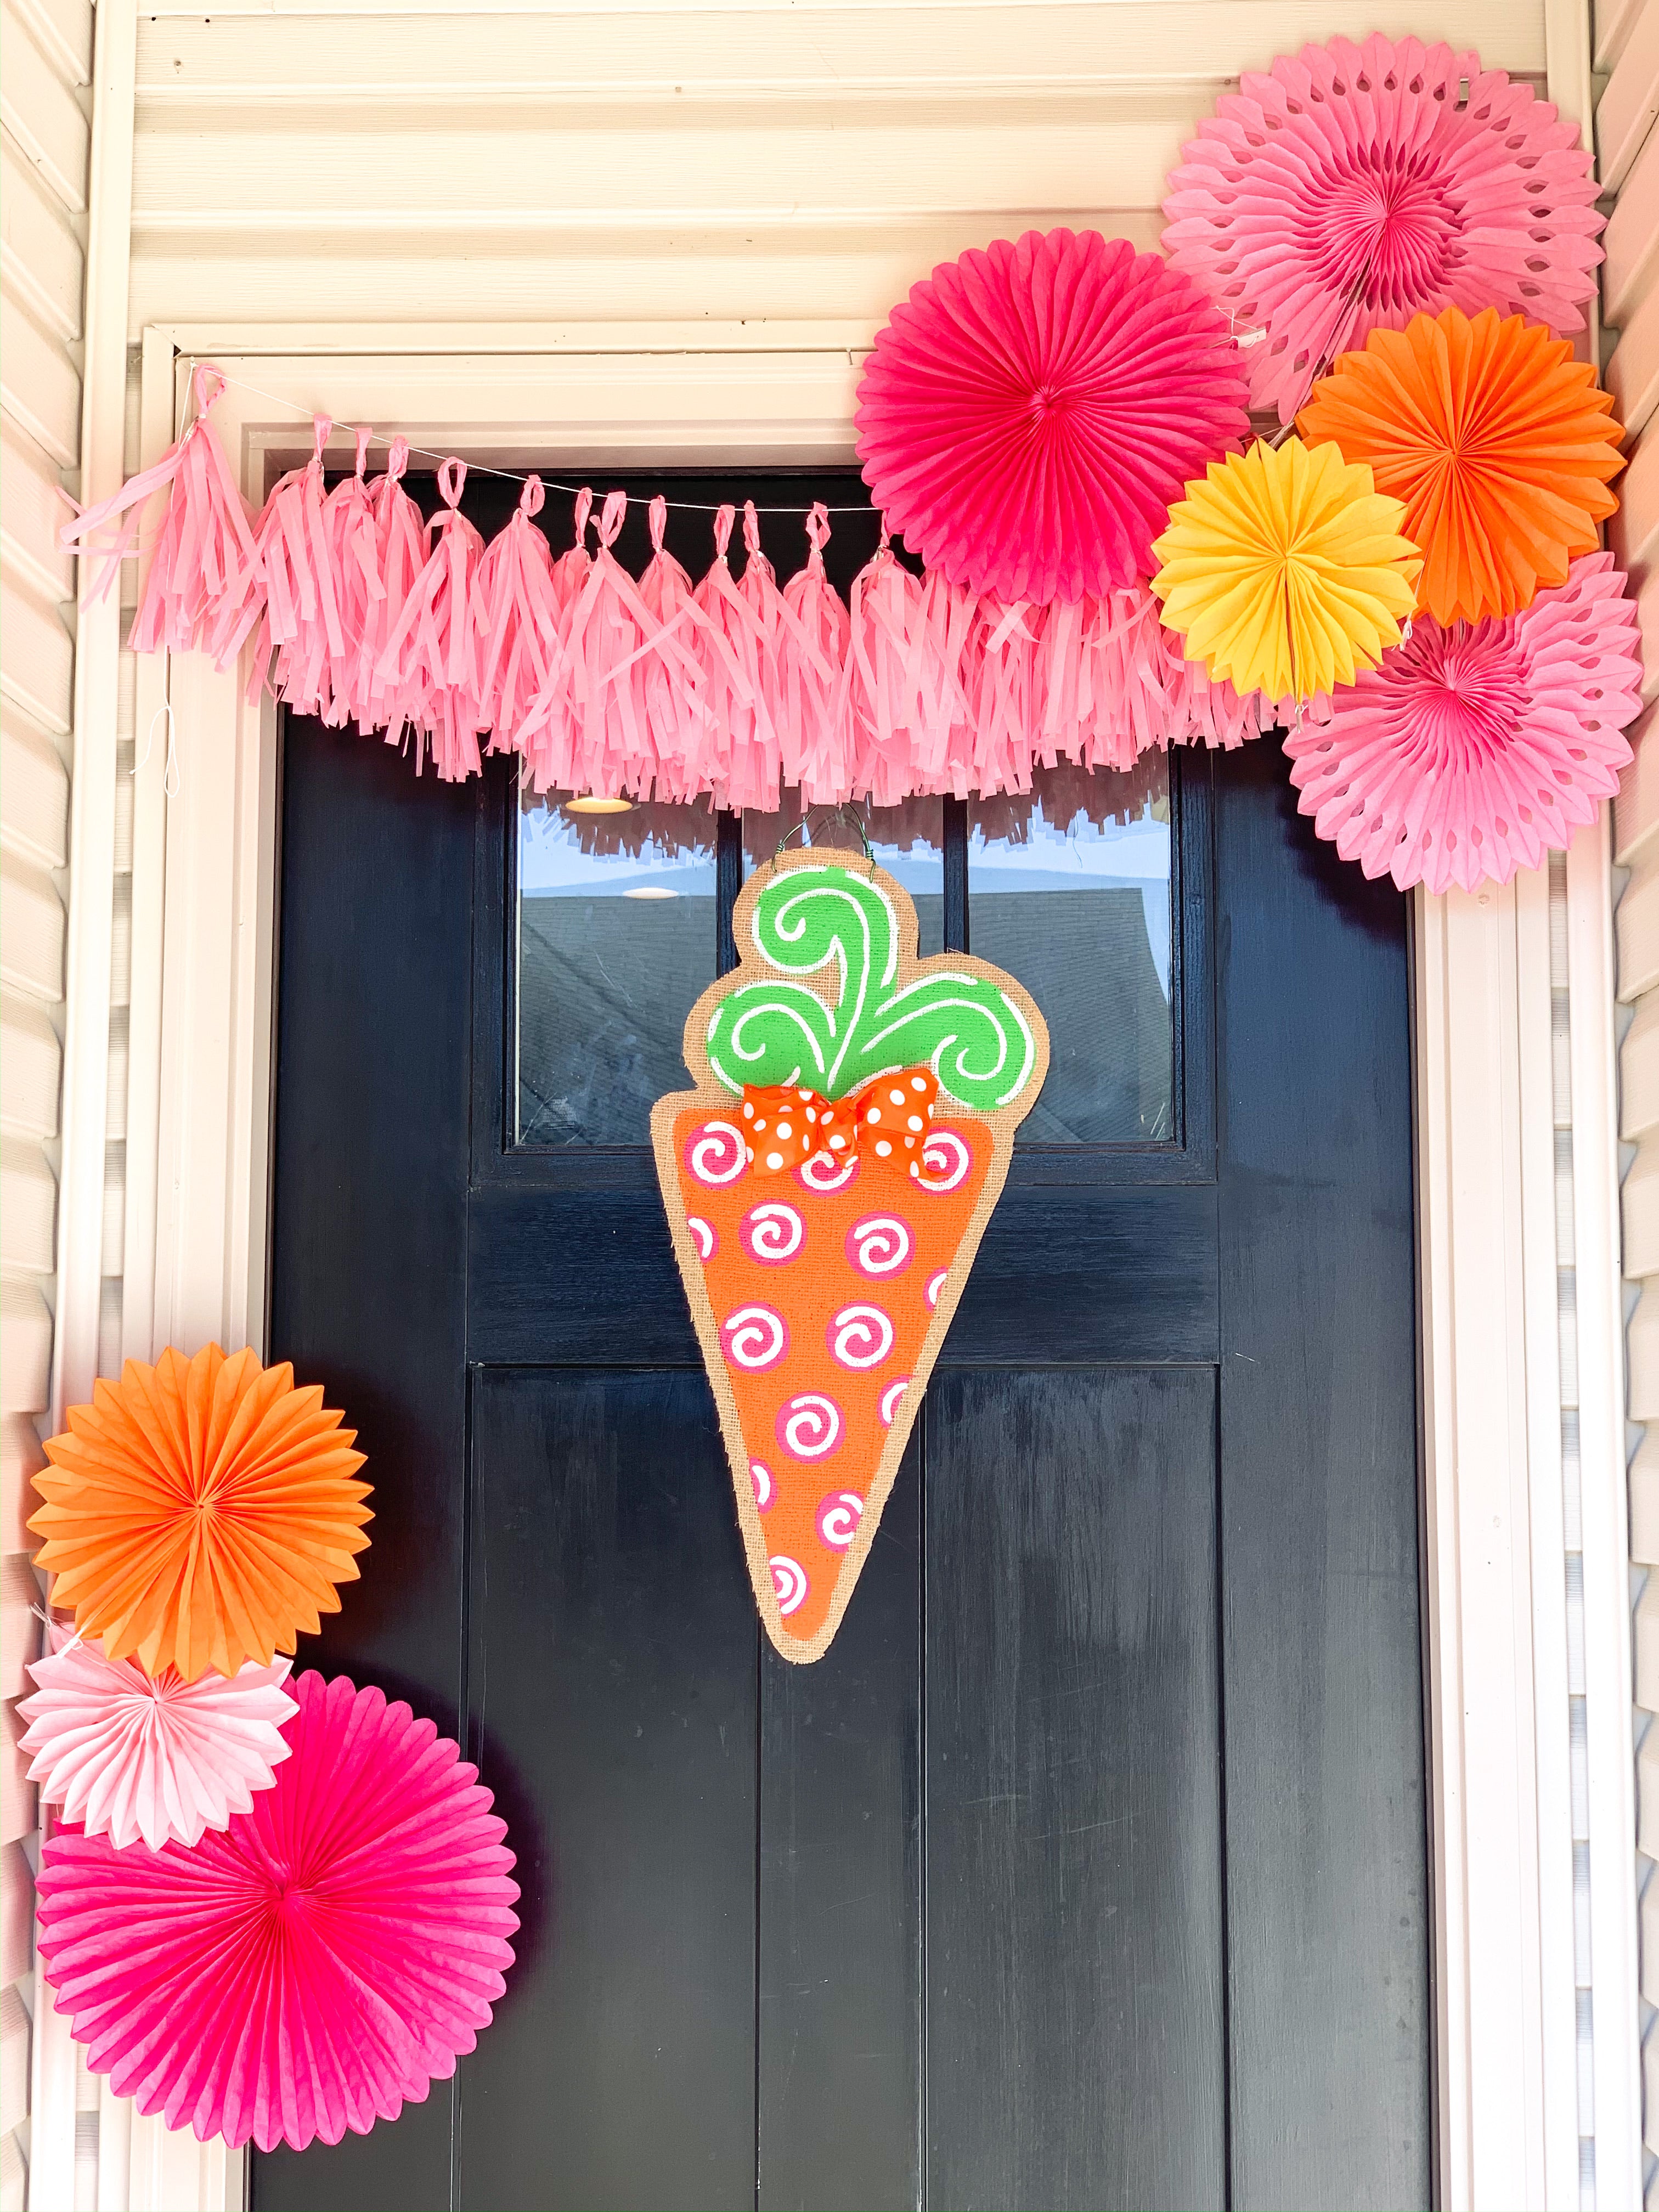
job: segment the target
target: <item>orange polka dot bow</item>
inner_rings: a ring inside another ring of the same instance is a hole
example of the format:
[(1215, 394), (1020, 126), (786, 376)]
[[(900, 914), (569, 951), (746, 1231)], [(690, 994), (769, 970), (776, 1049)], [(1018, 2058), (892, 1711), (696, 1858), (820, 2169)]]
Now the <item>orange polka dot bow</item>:
[(748, 1160), (762, 1173), (777, 1174), (797, 1169), (820, 1153), (841, 1163), (854, 1158), (873, 1165), (919, 1176), (922, 1148), (940, 1086), (930, 1068), (915, 1066), (879, 1076), (854, 1096), (833, 1103), (810, 1088), (744, 1085), (741, 1111)]

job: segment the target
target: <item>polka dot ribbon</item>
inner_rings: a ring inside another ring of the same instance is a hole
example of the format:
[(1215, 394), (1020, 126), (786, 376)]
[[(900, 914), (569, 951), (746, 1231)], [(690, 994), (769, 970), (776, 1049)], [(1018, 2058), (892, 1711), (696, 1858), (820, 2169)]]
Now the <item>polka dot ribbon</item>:
[(853, 1097), (833, 1103), (811, 1089), (784, 1085), (744, 1087), (741, 1113), (748, 1159), (761, 1173), (779, 1174), (799, 1168), (820, 1153), (841, 1163), (854, 1158), (874, 1165), (919, 1176), (923, 1146), (939, 1087), (930, 1068), (916, 1066), (880, 1076)]

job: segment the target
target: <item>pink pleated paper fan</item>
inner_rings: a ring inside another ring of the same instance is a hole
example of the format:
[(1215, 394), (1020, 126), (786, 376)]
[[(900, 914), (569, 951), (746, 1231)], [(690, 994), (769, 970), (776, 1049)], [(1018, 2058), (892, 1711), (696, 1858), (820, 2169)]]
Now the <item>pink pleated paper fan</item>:
[(377, 1691), (307, 1672), (295, 1686), (300, 1711), (284, 1731), (292, 1755), (247, 1813), (193, 1846), (116, 1850), (107, 1838), (64, 1828), (44, 1845), (39, 1884), (40, 1942), (48, 1979), (93, 2069), (169, 2126), (267, 2149), (364, 2132), (452, 2074), (502, 1993), (517, 1921), (504, 1826), (455, 1743)]
[(253, 1793), (271, 1787), (276, 1767), (291, 1755), (281, 1729), (299, 1710), (283, 1687), (293, 1662), (284, 1657), (266, 1667), (249, 1661), (229, 1680), (211, 1670), (187, 1683), (169, 1668), (153, 1681), (132, 1660), (109, 1661), (97, 1638), (81, 1638), (55, 1622), (49, 1630), (52, 1650), (28, 1668), (37, 1689), (17, 1707), (27, 1727), (20, 1747), (32, 1758), (29, 1777), (65, 1819), (124, 1849), (140, 1839), (154, 1851), (172, 1839), (194, 1845), (206, 1829), (224, 1830), (233, 1814), (251, 1811)]
[(1507, 881), (1518, 866), (1536, 866), (1547, 849), (1563, 849), (1617, 787), (1620, 771), (1632, 757), (1622, 732), (1639, 710), (1642, 674), (1636, 611), (1609, 552), (1576, 560), (1565, 586), (1542, 591), (1522, 614), (1443, 629), (1431, 617), (1418, 616), (1411, 636), (1350, 688), (1338, 688), (1322, 716), (1285, 740), (1301, 809), (1345, 859), (1358, 859), (1368, 878), (1389, 873), (1402, 890), (1421, 880), (1432, 893)]
[(970, 251), (915, 286), (878, 337), (860, 380), (856, 418), (864, 477), (892, 528), (945, 578), (1010, 605), (1074, 599), (1129, 584), (1151, 573), (1151, 546), (1187, 481), (1238, 444), (1247, 427), (1245, 371), (1225, 319), (1185, 276), (1122, 241), (1061, 228)]
[(1169, 179), (1164, 252), (1257, 342), (1246, 344), (1252, 404), (1289, 420), (1304, 401), (1314, 368), (1339, 351), (1361, 348), (1373, 328), (1403, 329), (1414, 315), (1455, 305), (1472, 316), (1487, 306), (1546, 325), (1559, 337), (1582, 330), (1601, 252), (1590, 153), (1553, 106), (1499, 70), (1482, 70), (1478, 53), (1373, 35), (1358, 46), (1345, 38), (1275, 59), (1268, 75), (1245, 74), (1238, 94), (1223, 98)]

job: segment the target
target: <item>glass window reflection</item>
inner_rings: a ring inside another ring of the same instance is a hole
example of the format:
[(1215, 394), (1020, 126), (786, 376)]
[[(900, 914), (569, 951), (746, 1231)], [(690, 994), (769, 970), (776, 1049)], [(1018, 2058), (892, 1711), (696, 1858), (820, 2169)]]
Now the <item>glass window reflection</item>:
[(1036, 770), (1031, 793), (973, 802), (969, 847), (969, 943), (972, 952), (1011, 972), (1027, 987), (1046, 1018), (1051, 1039), (1051, 1067), (1041, 1097), (1018, 1132), (1024, 1145), (1168, 1142), (1175, 1139), (1173, 1022), (1171, 1006), (1170, 807), (1168, 757), (1156, 751), (1122, 775), (1065, 766)]

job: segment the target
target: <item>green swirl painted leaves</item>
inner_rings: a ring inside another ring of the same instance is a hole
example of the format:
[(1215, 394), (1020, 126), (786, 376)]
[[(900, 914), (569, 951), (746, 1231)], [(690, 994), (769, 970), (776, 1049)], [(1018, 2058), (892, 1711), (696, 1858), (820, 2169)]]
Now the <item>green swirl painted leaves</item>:
[[(706, 1048), (715, 1074), (734, 1093), (745, 1085), (801, 1084), (838, 1099), (890, 1069), (929, 1064), (949, 1096), (969, 1109), (989, 1112), (1012, 1103), (1030, 1079), (1036, 1051), (1027, 1021), (1008, 994), (982, 975), (940, 963), (899, 987), (897, 921), (891, 898), (880, 881), (846, 867), (824, 864), (781, 871), (765, 884), (754, 902), (750, 923), (755, 949), (771, 974), (739, 986), (720, 1003), (709, 1024)], [(834, 969), (835, 1002), (830, 1006), (803, 978)]]

